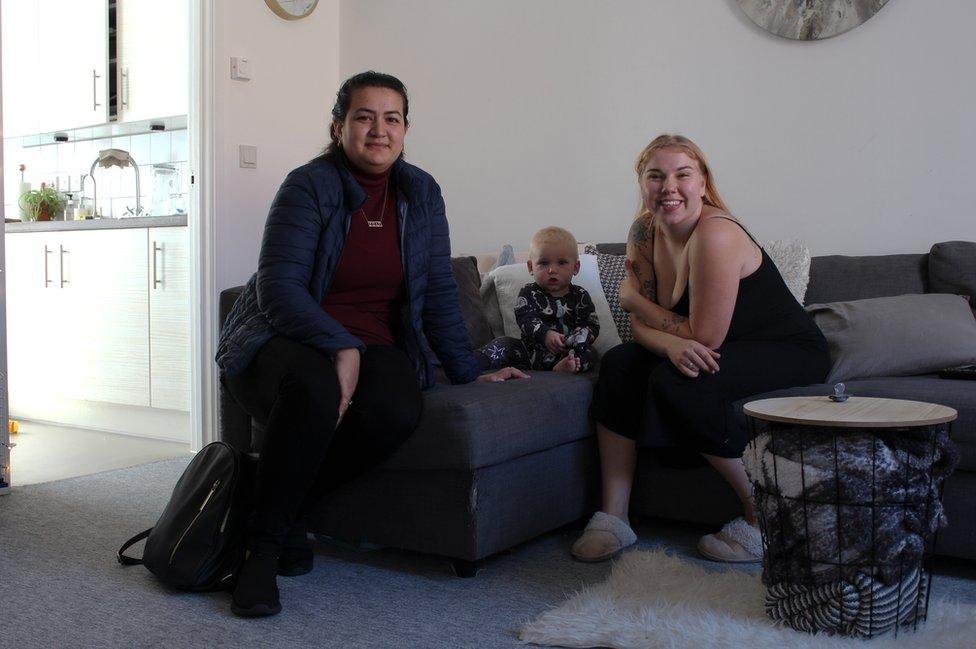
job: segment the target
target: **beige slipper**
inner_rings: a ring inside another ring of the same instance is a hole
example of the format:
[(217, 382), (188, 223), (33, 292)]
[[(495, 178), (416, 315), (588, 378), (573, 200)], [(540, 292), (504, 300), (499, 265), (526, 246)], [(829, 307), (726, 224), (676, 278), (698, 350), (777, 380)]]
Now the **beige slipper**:
[(580, 561), (589, 562), (599, 562), (612, 558), (625, 548), (633, 545), (636, 541), (636, 535), (627, 522), (599, 510), (592, 517), (581, 536), (574, 544), (571, 551), (573, 556)]
[(763, 556), (763, 548), (760, 530), (755, 526), (748, 524), (741, 516), (725, 525), (719, 533), (706, 535), (701, 538), (697, 546), (699, 552), (705, 557), (715, 561), (741, 563), (752, 563), (761, 561)]

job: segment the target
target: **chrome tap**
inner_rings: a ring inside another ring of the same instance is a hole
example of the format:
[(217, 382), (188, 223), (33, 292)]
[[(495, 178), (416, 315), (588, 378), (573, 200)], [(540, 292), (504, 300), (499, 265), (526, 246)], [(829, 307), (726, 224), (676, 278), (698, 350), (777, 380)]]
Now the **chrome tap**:
[(89, 174), (92, 178), (94, 188), (92, 209), (93, 213), (97, 213), (97, 186), (94, 181), (94, 172), (96, 167), (109, 168), (115, 166), (122, 168), (131, 166), (135, 173), (136, 206), (133, 212), (130, 207), (127, 211), (134, 216), (139, 216), (143, 214), (141, 203), (140, 178), (139, 168), (129, 152), (124, 150), (111, 148), (100, 151), (98, 156), (92, 164)]

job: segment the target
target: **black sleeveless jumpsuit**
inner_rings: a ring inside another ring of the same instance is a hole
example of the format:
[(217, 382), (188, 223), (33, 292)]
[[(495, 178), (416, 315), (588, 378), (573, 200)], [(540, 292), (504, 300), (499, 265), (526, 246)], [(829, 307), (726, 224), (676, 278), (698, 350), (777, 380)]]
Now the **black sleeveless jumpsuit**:
[[(831, 367), (827, 342), (811, 317), (793, 297), (771, 259), (762, 250), (762, 262), (755, 272), (741, 279), (727, 337), (718, 349), (720, 370), (714, 374), (702, 372), (695, 378), (687, 377), (675, 368), (668, 358), (659, 356), (635, 342), (624, 343), (612, 349), (603, 357), (590, 411), (593, 418), (613, 432), (638, 441), (639, 446), (676, 447), (699, 453), (729, 458), (740, 458), (748, 441), (744, 421), (735, 415), (732, 404), (739, 399), (773, 390), (824, 382)], [(685, 317), (689, 315), (689, 289), (670, 310)]]

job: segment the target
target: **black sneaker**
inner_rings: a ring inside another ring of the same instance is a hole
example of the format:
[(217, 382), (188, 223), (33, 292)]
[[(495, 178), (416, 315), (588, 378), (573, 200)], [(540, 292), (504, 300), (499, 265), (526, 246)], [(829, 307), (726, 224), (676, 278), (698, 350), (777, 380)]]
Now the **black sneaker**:
[(242, 567), (233, 593), (231, 610), (236, 615), (243, 617), (263, 617), (277, 614), (281, 611), (281, 607), (276, 579), (279, 557), (256, 553), (252, 553), (245, 561)]

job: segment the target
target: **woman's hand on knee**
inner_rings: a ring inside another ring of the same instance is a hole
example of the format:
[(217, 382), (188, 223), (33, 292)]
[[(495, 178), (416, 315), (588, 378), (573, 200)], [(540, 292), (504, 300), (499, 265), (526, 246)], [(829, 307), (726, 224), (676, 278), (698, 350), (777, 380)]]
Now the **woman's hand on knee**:
[(512, 379), (523, 379), (530, 378), (529, 375), (513, 367), (506, 367), (491, 373), (483, 374), (477, 378), (478, 381), (485, 382), (500, 382)]
[(337, 425), (342, 419), (346, 411), (352, 402), (352, 398), (357, 385), (360, 366), (360, 351), (354, 347), (338, 350), (335, 357), (335, 366), (340, 389), (340, 396)]
[(676, 338), (668, 344), (667, 352), (668, 357), (672, 363), (682, 374), (693, 378), (698, 376), (701, 371), (712, 373), (719, 371), (717, 359), (721, 357), (719, 353), (696, 341), (689, 339)]

